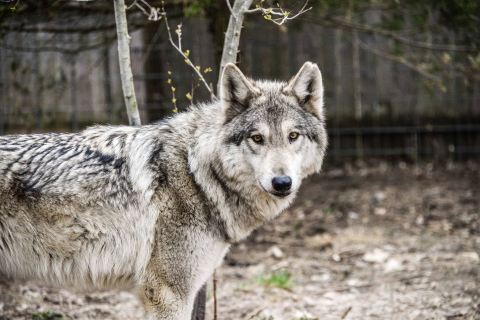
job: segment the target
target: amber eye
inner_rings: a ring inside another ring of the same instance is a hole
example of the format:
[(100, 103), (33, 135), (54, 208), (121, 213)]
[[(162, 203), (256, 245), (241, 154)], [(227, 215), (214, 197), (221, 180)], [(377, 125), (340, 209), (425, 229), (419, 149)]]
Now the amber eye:
[(291, 132), (289, 135), (289, 140), (292, 142), (298, 139), (299, 135), (299, 133), (297, 132)]
[(254, 142), (258, 144), (262, 144), (263, 142), (263, 136), (259, 134), (254, 134), (256, 135), (252, 135), (251, 138)]

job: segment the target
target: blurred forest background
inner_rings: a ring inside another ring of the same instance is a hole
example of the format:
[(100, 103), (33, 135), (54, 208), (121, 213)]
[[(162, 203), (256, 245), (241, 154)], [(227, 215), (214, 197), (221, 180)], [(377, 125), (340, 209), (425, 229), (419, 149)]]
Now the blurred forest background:
[[(360, 158), (371, 156), (402, 158), (414, 161), (422, 158), (438, 160), (476, 158), (480, 152), (480, 2), (473, 0), (450, 1), (446, 0), (350, 0), (346, 1), (312, 0), (308, 4), (310, 11), (281, 26), (268, 22), (259, 12), (247, 15), (241, 37), (238, 64), (243, 71), (254, 78), (276, 78), (286, 80), (307, 60), (318, 62), (324, 77), (329, 133), (331, 137), (329, 159)], [(119, 74), (113, 6), (110, 1), (66, 1), (2, 0), (0, 4), (0, 134), (23, 132), (76, 131), (93, 124), (127, 124)], [(208, 92), (202, 87), (191, 69), (169, 43), (164, 23), (151, 21), (134, 6), (128, 11), (134, 79), (143, 123), (153, 122), (171, 114), (173, 109), (171, 86), (175, 87), (178, 108), (183, 110), (191, 103), (209, 100)], [(224, 35), (230, 12), (224, 0), (171, 0), (164, 3), (173, 30), (182, 22), (184, 48), (189, 50), (192, 61), (205, 70), (207, 81), (216, 84)], [(301, 8), (305, 1), (280, 1), (281, 6), (295, 12)], [(162, 6), (161, 1), (149, 1), (153, 5)], [(276, 2), (267, 1), (268, 5), (275, 7)]]

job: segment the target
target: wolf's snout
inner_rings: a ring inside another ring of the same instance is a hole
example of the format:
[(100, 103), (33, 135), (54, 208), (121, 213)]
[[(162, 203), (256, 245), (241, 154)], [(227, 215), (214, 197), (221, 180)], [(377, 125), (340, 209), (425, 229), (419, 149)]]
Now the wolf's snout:
[(272, 180), (272, 185), (275, 191), (282, 193), (286, 193), (287, 192), (291, 189), (292, 184), (292, 180), (291, 177), (287, 176), (277, 176), (279, 177), (274, 177)]

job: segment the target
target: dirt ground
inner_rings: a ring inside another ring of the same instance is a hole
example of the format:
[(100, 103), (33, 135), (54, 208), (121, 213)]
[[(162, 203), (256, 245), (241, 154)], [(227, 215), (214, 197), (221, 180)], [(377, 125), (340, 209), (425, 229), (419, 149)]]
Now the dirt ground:
[[(218, 320), (260, 319), (266, 320), (362, 319), (480, 319), (480, 166), (476, 163), (438, 165), (426, 164), (417, 166), (402, 164), (373, 163), (368, 165), (347, 165), (341, 168), (326, 168), (325, 172), (305, 183), (294, 206), (275, 221), (257, 231), (246, 241), (234, 247), (217, 273)], [(0, 319), (142, 319), (142, 311), (134, 296), (126, 292), (109, 292), (83, 295), (31, 284), (10, 283), (0, 280)], [(209, 288), (208, 319), (212, 319), (213, 299)]]

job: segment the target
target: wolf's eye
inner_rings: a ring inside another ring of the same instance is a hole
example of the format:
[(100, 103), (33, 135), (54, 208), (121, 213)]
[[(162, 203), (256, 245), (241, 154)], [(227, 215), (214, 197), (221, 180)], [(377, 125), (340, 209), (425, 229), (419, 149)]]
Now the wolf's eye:
[(299, 135), (299, 133), (297, 132), (290, 132), (289, 137), (290, 142), (292, 142), (298, 139)]
[(256, 135), (252, 135), (251, 138), (254, 142), (258, 144), (262, 144), (263, 142), (263, 136), (259, 134), (254, 134)]

